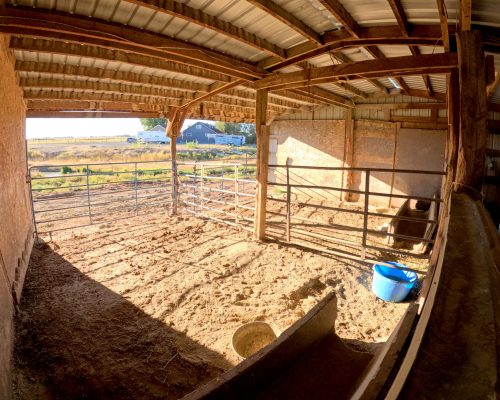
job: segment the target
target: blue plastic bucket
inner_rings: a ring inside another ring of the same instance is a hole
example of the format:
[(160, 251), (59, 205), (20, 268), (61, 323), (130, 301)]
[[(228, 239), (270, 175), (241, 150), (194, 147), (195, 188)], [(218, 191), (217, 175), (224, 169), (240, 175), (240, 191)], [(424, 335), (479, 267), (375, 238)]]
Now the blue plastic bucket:
[[(376, 264), (373, 267), (373, 271), (372, 292), (379, 298), (385, 301), (392, 302), (399, 302), (405, 299), (417, 281), (417, 275), (413, 272)], [(406, 268), (404, 265), (393, 262), (389, 262), (386, 264), (391, 264), (399, 267)]]

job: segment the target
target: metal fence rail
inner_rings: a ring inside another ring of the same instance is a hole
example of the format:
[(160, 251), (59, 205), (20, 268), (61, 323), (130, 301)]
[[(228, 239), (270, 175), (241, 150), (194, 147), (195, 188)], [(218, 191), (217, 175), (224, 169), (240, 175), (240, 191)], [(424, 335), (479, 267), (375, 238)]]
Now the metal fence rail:
[[(432, 219), (395, 215), (371, 210), (370, 201), (376, 197), (420, 201), (439, 204), (443, 201), (436, 197), (413, 196), (372, 190), (371, 186), (373, 173), (428, 175), (440, 178), (446, 174), (440, 171), (407, 170), (403, 169), (328, 167), (285, 165), (268, 165), (269, 169), (275, 176), (275, 182), (268, 182), (268, 186), (279, 188), (280, 195), (268, 195), (267, 201), (278, 205), (267, 211), (268, 234), (276, 239), (296, 243), (316, 250), (325, 251), (331, 254), (358, 260), (372, 262), (368, 250), (416, 258), (429, 258), (429, 255), (398, 249), (387, 243), (387, 237), (413, 243), (434, 243), (434, 239), (400, 234), (377, 230), (370, 227), (374, 219), (395, 221), (400, 220), (409, 221), (413, 223), (437, 226), (437, 219)], [(323, 185), (291, 179), (292, 172), (301, 170), (329, 171), (342, 173), (346, 171), (362, 173), (364, 180), (363, 189), (352, 189), (327, 184)], [(304, 216), (294, 215), (293, 208), (306, 209), (313, 215), (322, 210), (333, 215), (351, 215), (358, 216), (356, 224), (346, 222), (336, 223)], [(362, 208), (352, 209), (340, 206), (339, 196), (326, 196), (330, 193), (352, 193), (362, 196)], [(300, 200), (300, 196), (305, 197), (327, 198), (336, 199), (327, 204), (316, 203), (312, 201)], [(305, 189), (313, 192), (306, 194)]]
[(184, 169), (189, 168), (189, 172), (179, 174), (179, 198), (183, 210), (194, 215), (235, 226), (253, 232), (254, 212), (255, 206), (254, 202), (256, 185), (254, 175), (256, 166), (245, 164), (185, 163), (178, 163), (179, 167)]
[(161, 211), (167, 211), (171, 208), (172, 198), (170, 189), (171, 175), (171, 161), (159, 161), (127, 162), (75, 164), (32, 166), (29, 170), (29, 179), (35, 230), (37, 235), (61, 230), (114, 221), (136, 215), (141, 215)]
[[(174, 210), (174, 205), (178, 205), (178, 211), (217, 221), (253, 232), (256, 190), (255, 165), (235, 163), (197, 162), (174, 162), (162, 160), (156, 161), (33, 166), (29, 169), (33, 212), (36, 234), (40, 234), (118, 220), (134, 216)], [(405, 221), (437, 227), (437, 218), (432, 219), (392, 214), (371, 208), (370, 201), (375, 197), (415, 200), (438, 204), (442, 201), (436, 197), (415, 196), (372, 190), (373, 173), (428, 175), (441, 179), (445, 172), (392, 169), (301, 166), (284, 164), (268, 166), (275, 179), (267, 184), (279, 189), (280, 195), (269, 194), (267, 216), (268, 236), (338, 256), (371, 262), (369, 251), (420, 258), (429, 256), (392, 247), (387, 239), (433, 244), (432, 237), (421, 237), (373, 229), (374, 221)], [(347, 171), (361, 173), (360, 189), (352, 189), (340, 186), (295, 179), (301, 170), (327, 171), (343, 175)], [(319, 202), (301, 198), (308, 195), (305, 191), (313, 191), (313, 196), (326, 198), (328, 193), (360, 195), (362, 206), (351, 205), (347, 207), (337, 196), (334, 202)], [(352, 215), (354, 223), (346, 222), (340, 215)], [(315, 218), (322, 212), (322, 218)], [(299, 210), (308, 210), (301, 214)]]

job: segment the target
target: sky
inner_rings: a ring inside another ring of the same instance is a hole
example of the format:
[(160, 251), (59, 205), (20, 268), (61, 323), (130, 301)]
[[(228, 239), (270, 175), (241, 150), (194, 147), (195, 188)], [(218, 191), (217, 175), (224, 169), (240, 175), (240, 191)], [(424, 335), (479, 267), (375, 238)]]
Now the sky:
[[(28, 139), (34, 138), (55, 137), (77, 137), (100, 136), (113, 136), (136, 135), (138, 131), (144, 130), (139, 119), (135, 118), (27, 118), (26, 123), (26, 134)], [(195, 123), (198, 120), (186, 120), (183, 126), (183, 129)]]

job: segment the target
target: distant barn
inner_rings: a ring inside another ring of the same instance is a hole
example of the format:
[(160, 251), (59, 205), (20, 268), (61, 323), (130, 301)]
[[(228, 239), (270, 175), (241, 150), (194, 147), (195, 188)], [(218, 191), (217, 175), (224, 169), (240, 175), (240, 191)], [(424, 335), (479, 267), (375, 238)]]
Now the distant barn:
[(229, 135), (222, 132), (212, 125), (198, 121), (197, 123), (184, 130), (181, 135), (181, 140), (177, 142), (195, 142), (199, 144), (226, 144), (239, 146), (245, 144), (245, 137), (242, 135)]
[(190, 142), (196, 142), (200, 144), (208, 144), (210, 143), (215, 144), (214, 139), (210, 140), (208, 135), (222, 134), (222, 132), (214, 126), (206, 123), (201, 122), (197, 122), (197, 123), (189, 127), (182, 132), (180, 141), (185, 143)]

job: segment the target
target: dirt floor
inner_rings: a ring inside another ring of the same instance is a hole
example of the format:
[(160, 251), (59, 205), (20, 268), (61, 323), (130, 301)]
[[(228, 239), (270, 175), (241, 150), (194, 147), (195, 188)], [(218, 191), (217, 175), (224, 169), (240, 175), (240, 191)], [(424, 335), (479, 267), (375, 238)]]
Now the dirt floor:
[(62, 231), (53, 236), (53, 241), (34, 249), (16, 325), (16, 343), (14, 359), (14, 376), (16, 399), (125, 399), (178, 398), (241, 361), (231, 349), (231, 336), (238, 326), (249, 321), (262, 320), (272, 323), (281, 331), (285, 330), (330, 291), (336, 291), (339, 309), (335, 332), (350, 345), (359, 349), (372, 350), (387, 339), (408, 305), (386, 303), (378, 299), (370, 292), (371, 266), (274, 242), (259, 243), (252, 240), (250, 235), (213, 222), (189, 217), (171, 217), (157, 213), (110, 224), (95, 225), (74, 231)]

